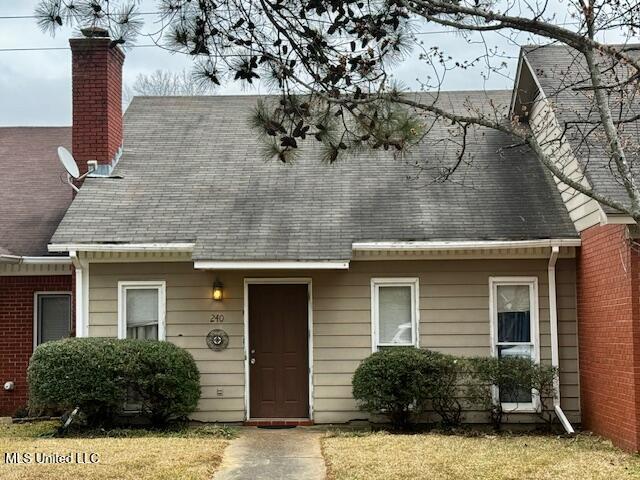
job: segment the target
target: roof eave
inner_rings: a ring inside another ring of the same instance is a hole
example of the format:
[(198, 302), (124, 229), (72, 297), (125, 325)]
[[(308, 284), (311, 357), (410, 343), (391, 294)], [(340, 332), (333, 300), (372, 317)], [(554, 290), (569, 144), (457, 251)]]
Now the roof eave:
[(352, 247), (354, 251), (377, 251), (381, 250), (390, 251), (441, 251), (474, 250), (515, 249), (529, 248), (560, 247), (578, 247), (582, 244), (580, 238), (552, 238), (548, 239), (523, 240), (507, 241), (432, 241), (386, 242), (357, 242), (353, 243)]
[(268, 261), (270, 260), (260, 261), (213, 261), (199, 260), (194, 262), (194, 269), (213, 270), (312, 270), (345, 270), (349, 269), (350, 260), (301, 261), (289, 260)]
[(51, 252), (69, 252), (73, 251), (94, 252), (192, 252), (194, 247), (194, 243), (188, 242), (175, 242), (171, 243), (57, 243), (49, 244), (47, 249)]

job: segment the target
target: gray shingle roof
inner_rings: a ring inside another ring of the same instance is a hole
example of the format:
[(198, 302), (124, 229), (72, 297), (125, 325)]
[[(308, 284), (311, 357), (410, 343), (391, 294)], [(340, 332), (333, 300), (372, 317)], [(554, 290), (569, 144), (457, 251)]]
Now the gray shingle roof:
[(47, 245), (72, 199), (72, 191), (66, 183), (66, 175), (55, 151), (60, 144), (69, 148), (71, 143), (71, 127), (2, 127), (0, 131), (0, 165), (2, 169), (0, 176), (0, 255), (39, 256), (48, 254)]
[[(509, 137), (494, 131), (475, 129), (468, 143), (474, 161), (462, 167), (451, 182), (435, 184), (421, 177), (415, 178), (418, 171), (411, 163), (435, 158), (444, 147), (429, 139), (416, 147), (406, 159), (399, 159), (389, 152), (367, 151), (352, 154), (333, 165), (323, 164), (317, 142), (308, 140), (294, 163), (285, 165), (275, 161), (266, 161), (260, 152), (263, 144), (248, 124), (248, 117), (258, 98), (253, 96), (220, 96), (212, 97), (136, 97), (125, 115), (125, 153), (114, 171), (121, 179), (88, 178), (53, 238), (52, 243), (133, 242), (137, 243), (195, 241), (194, 259), (206, 260), (318, 260), (350, 258), (352, 241), (469, 240), (510, 240), (578, 237), (552, 181), (527, 149), (508, 149), (498, 155), (499, 148), (514, 142)], [(506, 105), (510, 93), (459, 92), (442, 94), (441, 100), (461, 108), (465, 98), (486, 106), (489, 98)], [(430, 139), (447, 138), (451, 132), (441, 123), (430, 133)], [(453, 159), (453, 149), (444, 154)]]
[[(558, 119), (563, 125), (569, 122), (599, 119), (592, 92), (578, 87), (591, 86), (584, 56), (566, 45), (526, 46), (523, 51), (545, 95), (552, 103)], [(582, 165), (585, 175), (594, 189), (622, 203), (629, 204), (629, 198), (624, 189), (615, 168), (611, 169), (610, 158), (605, 148), (606, 143), (604, 134), (601, 128), (593, 129), (591, 125), (579, 124), (570, 127), (567, 131), (567, 137), (572, 146), (576, 157)], [(640, 161), (640, 151), (637, 146), (640, 135), (640, 121), (625, 124), (619, 134), (624, 138), (633, 139), (626, 153), (631, 164), (639, 165)], [(627, 96), (621, 103), (613, 94), (610, 101), (613, 113), (622, 112), (622, 118), (628, 118), (640, 114), (640, 101), (635, 94), (631, 102)], [(630, 74), (619, 66), (613, 69), (610, 58), (599, 56), (598, 61), (603, 72), (603, 80), (605, 84), (615, 84)], [(640, 44), (625, 46), (637, 50), (628, 52), (632, 56), (640, 58)], [(609, 207), (602, 206), (608, 212), (617, 212)], [(616, 79), (613, 75), (614, 70), (620, 77)]]

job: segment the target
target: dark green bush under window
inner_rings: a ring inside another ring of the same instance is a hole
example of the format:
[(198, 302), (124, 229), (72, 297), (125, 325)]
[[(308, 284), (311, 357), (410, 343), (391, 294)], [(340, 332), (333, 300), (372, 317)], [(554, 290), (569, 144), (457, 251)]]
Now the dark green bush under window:
[(357, 369), (352, 380), (354, 398), (358, 401), (360, 408), (371, 413), (381, 413), (387, 415), (396, 428), (406, 428), (412, 415), (416, 415), (424, 411), (430, 402), (445, 424), (457, 424), (460, 420), (460, 405), (456, 399), (455, 392), (459, 370), (454, 357), (435, 352), (408, 347), (394, 347), (380, 350), (363, 361)]
[(194, 360), (187, 351), (167, 342), (147, 340), (124, 340), (101, 338), (81, 338), (49, 342), (38, 347), (33, 354), (28, 371), (31, 409), (37, 411), (49, 410), (70, 411), (78, 407), (88, 423), (94, 425), (111, 423), (121, 413), (128, 399), (133, 395), (140, 404), (140, 414), (148, 418), (156, 425), (172, 419), (185, 417), (195, 410), (200, 395), (199, 374)]

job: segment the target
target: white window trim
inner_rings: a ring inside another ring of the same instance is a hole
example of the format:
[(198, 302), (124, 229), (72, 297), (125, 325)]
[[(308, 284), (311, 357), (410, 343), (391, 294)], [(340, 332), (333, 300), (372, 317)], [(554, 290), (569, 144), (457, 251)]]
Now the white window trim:
[[(497, 343), (498, 324), (496, 303), (497, 293), (497, 286), (502, 285), (523, 285), (529, 287), (531, 313), (530, 320), (530, 329), (535, 363), (540, 363), (540, 346), (538, 277), (514, 277), (489, 277), (489, 289), (490, 293), (489, 298), (490, 324), (491, 350), (492, 356), (497, 358), (498, 354)], [(532, 392), (532, 401), (528, 403), (524, 403), (502, 402), (502, 408), (505, 413), (531, 413), (539, 411), (540, 407), (540, 400), (537, 393)], [(494, 386), (493, 391), (493, 399), (496, 404), (500, 401), (498, 389)]]
[(127, 339), (126, 312), (126, 291), (132, 289), (147, 289), (154, 288), (158, 289), (158, 340), (162, 341), (166, 340), (166, 281), (118, 281), (118, 339)]
[[(372, 351), (377, 352), (379, 347), (394, 346), (410, 346), (419, 347), (419, 326), (420, 322), (419, 293), (419, 278), (415, 277), (396, 277), (394, 278), (384, 277), (371, 278), (371, 297)], [(411, 287), (412, 337), (412, 344), (400, 344), (378, 343), (379, 321), (379, 311), (378, 292), (380, 286), (386, 286)]]
[(38, 300), (40, 296), (53, 295), (68, 295), (70, 302), (70, 316), (69, 331), (71, 332), (73, 324), (73, 303), (72, 292), (68, 291), (34, 291), (33, 322), (33, 350), (39, 345), (38, 340), (39, 335), (38, 320), (38, 308), (39, 304)]

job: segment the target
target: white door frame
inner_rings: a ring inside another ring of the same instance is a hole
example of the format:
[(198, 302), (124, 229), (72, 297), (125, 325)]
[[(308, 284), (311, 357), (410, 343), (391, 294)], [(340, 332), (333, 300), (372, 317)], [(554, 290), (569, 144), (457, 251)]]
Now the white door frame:
[(284, 278), (271, 277), (267, 278), (244, 278), (244, 307), (243, 311), (244, 323), (244, 334), (243, 339), (245, 360), (244, 364), (245, 388), (244, 400), (245, 406), (245, 420), (251, 420), (250, 409), (250, 380), (249, 373), (250, 368), (249, 361), (249, 285), (254, 284), (306, 284), (308, 288), (308, 368), (309, 386), (308, 390), (309, 400), (309, 420), (313, 420), (313, 316), (312, 281), (311, 277), (300, 277)]

